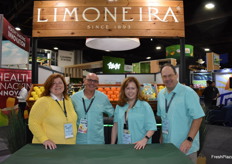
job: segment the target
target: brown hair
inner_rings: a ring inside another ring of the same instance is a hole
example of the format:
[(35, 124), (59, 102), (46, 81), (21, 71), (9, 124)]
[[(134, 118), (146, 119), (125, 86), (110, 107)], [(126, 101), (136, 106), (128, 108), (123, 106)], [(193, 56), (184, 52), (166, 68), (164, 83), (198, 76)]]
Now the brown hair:
[(63, 82), (64, 84), (64, 88), (63, 95), (66, 100), (68, 98), (67, 89), (67, 85), (65, 80), (63, 76), (64, 75), (58, 74), (53, 74), (51, 75), (47, 78), (47, 79), (44, 84), (44, 89), (46, 89), (42, 92), (41, 97), (46, 96), (50, 96), (50, 89), (53, 85), (53, 83), (56, 78), (60, 78)]
[(135, 77), (127, 77), (123, 82), (121, 86), (120, 92), (119, 94), (119, 98), (118, 105), (120, 106), (124, 106), (127, 102), (127, 98), (125, 94), (125, 89), (128, 85), (130, 82), (134, 82), (138, 90), (137, 97), (137, 99), (146, 101), (146, 99), (143, 95), (140, 89), (140, 85), (138, 81)]

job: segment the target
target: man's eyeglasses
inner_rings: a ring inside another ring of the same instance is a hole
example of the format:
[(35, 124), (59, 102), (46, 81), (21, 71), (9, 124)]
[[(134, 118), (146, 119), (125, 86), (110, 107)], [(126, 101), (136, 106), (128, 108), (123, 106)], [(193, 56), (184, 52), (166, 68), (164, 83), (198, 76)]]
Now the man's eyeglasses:
[(86, 79), (88, 82), (93, 83), (98, 83), (99, 81), (98, 80)]

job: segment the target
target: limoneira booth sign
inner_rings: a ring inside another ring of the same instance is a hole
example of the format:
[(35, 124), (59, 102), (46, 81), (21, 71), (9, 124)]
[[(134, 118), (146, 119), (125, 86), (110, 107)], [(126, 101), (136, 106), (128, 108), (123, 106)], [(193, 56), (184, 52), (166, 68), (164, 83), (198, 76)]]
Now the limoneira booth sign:
[[(180, 45), (172, 45), (167, 47), (166, 48), (166, 58), (172, 58), (179, 59), (180, 57)], [(193, 51), (193, 46), (191, 45), (187, 45), (186, 43), (185, 48), (185, 56), (188, 57), (192, 57), (194, 56)]]
[(103, 56), (103, 73), (124, 73), (124, 69), (125, 59), (121, 58), (110, 57), (108, 56)]

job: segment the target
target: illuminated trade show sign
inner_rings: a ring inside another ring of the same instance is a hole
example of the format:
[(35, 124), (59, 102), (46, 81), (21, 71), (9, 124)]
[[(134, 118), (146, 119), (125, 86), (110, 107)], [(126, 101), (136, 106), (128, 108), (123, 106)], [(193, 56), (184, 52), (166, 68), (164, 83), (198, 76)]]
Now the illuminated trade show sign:
[(0, 100), (1, 98), (0, 105), (0, 109), (2, 109), (10, 107), (14, 107), (15, 104), (16, 106), (17, 101), (16, 96), (18, 96), (19, 92), (18, 88), (18, 84), (21, 83), (25, 88), (29, 90), (31, 86), (31, 70), (10, 69), (8, 69), (0, 68)]
[[(15, 29), (3, 16), (4, 15), (0, 15), (2, 17), (3, 23), (3, 36), (10, 41), (19, 47), (25, 50), (25, 51), (29, 51), (30, 45), (30, 38), (27, 37), (20, 32)], [(2, 23), (1, 21), (0, 25)]]
[[(166, 58), (172, 58), (179, 59), (180, 57), (180, 45), (172, 45), (167, 47), (166, 48)], [(186, 43), (185, 48), (185, 56), (188, 57), (194, 57), (193, 48), (193, 46), (191, 45), (187, 45)]]
[(124, 67), (125, 59), (121, 58), (110, 57), (108, 56), (103, 56), (103, 73), (124, 73)]
[(54, 1), (34, 1), (33, 30), (33, 37), (82, 36), (88, 37), (99, 36), (114, 36), (143, 37), (147, 36), (174, 37), (184, 37), (184, 19), (183, 0), (169, 1), (156, 0), (158, 1), (142, 0), (124, 0), (111, 1), (101, 0), (94, 1), (92, 0), (70, 0), (62, 1), (62, 0)]

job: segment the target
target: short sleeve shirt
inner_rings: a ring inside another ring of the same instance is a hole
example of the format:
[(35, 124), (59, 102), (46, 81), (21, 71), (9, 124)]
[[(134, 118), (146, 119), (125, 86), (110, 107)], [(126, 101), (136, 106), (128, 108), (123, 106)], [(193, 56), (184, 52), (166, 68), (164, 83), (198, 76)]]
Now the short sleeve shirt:
[[(104, 113), (111, 117), (112, 115), (113, 117), (114, 109), (107, 96), (101, 92), (96, 90), (94, 96), (90, 99), (86, 98), (84, 94), (84, 90), (83, 90), (74, 94), (71, 98), (76, 112), (78, 116), (77, 125), (77, 127), (79, 127), (80, 121), (82, 118), (86, 118), (88, 122), (88, 128), (87, 133), (78, 133), (77, 136), (77, 144), (103, 144), (105, 143), (104, 136), (104, 124), (103, 115)], [(95, 98), (94, 99), (90, 108), (86, 115), (83, 102), (83, 98), (85, 103), (87, 109), (88, 108), (93, 98)]]
[[(146, 101), (142, 101), (138, 100), (133, 108), (130, 109), (128, 115), (128, 131), (129, 129), (131, 135), (131, 139), (132, 143), (139, 141), (144, 138), (148, 130), (157, 130), (156, 122), (155, 117), (153, 111), (151, 107)], [(114, 122), (117, 122), (118, 124), (118, 144), (122, 144), (123, 131), (124, 127), (125, 119), (125, 113), (130, 105), (127, 104), (122, 107), (118, 105), (116, 106), (114, 118)], [(150, 143), (151, 143), (151, 139), (147, 142)]]
[[(158, 108), (157, 115), (161, 117), (163, 123), (164, 119), (168, 120), (168, 134), (162, 134), (164, 143), (172, 143), (178, 148), (180, 148), (181, 143), (185, 140), (186, 140), (189, 131), (193, 120), (205, 116), (204, 112), (200, 104), (200, 100), (199, 97), (194, 90), (187, 86), (177, 83), (175, 89), (171, 92), (169, 94), (166, 88), (160, 91), (158, 95)], [(192, 144), (192, 146), (187, 154), (187, 155), (197, 151), (199, 150), (199, 133), (197, 133)], [(175, 95), (170, 105), (168, 112), (166, 113), (165, 103), (165, 99), (166, 99), (168, 103), (171, 99), (171, 98), (174, 93), (175, 93)]]

